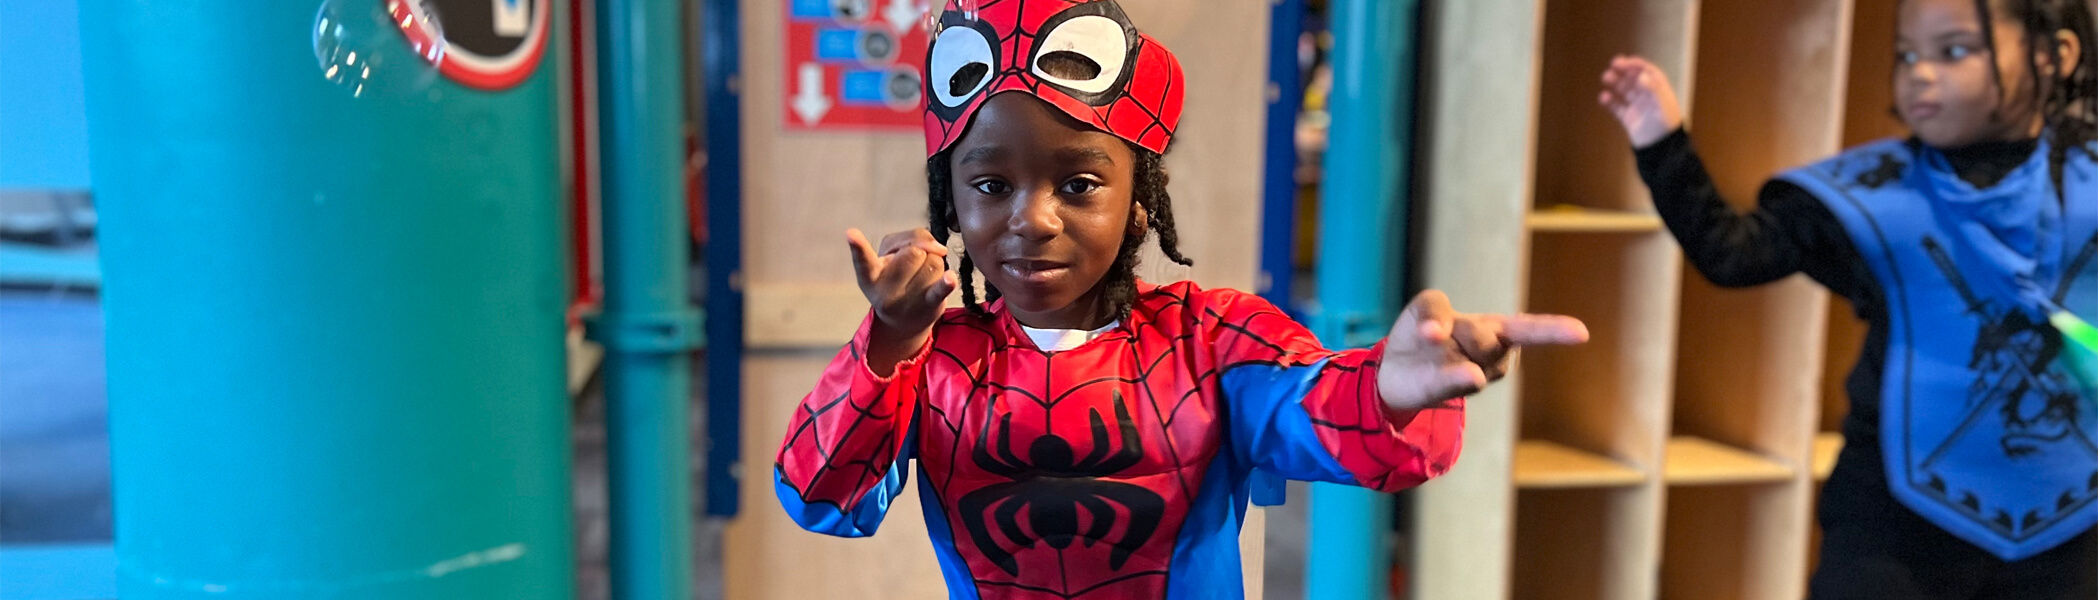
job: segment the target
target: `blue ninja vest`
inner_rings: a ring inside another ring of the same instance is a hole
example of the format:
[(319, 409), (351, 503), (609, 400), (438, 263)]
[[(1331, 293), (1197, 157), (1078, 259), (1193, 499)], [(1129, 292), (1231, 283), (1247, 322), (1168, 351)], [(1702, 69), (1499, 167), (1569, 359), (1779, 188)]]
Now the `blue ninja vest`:
[(1883, 369), (1881, 435), (1889, 487), (1899, 501), (1941, 528), (2004, 559), (2017, 560), (2042, 552), (2098, 525), (2098, 399), (2088, 397), (2061, 361), (2064, 338), (2047, 323), (2048, 314), (2064, 309), (2087, 318), (2098, 315), (2098, 169), (2082, 152), (2071, 152), (2059, 197), (2049, 170), (2046, 145), (1994, 187), (1979, 190), (1959, 179), (1941, 154), (1925, 145), (1886, 139), (1781, 176), (1819, 198), (1841, 222), (1885, 293), (1889, 347)]

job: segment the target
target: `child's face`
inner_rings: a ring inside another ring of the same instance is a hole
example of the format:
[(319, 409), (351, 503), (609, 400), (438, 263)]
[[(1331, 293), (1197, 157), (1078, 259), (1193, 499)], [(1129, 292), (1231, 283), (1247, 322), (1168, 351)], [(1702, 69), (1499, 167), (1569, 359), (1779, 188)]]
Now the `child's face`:
[(1132, 226), (1141, 227), (1142, 208), (1133, 203), (1135, 155), (1121, 139), (1080, 124), (1039, 99), (1020, 93), (1003, 93), (988, 99), (975, 115), (971, 128), (952, 148), (952, 192), (962, 235), (970, 256), (991, 285), (998, 287), (1012, 313), (1029, 326), (1048, 328), (1096, 328), (1098, 291)]
[(1907, 0), (1901, 4), (1894, 87), (1898, 113), (1919, 139), (1937, 148), (1955, 148), (1983, 141), (2030, 138), (2038, 134), (2040, 119), (2032, 92), (2023, 24), (2000, 14), (1992, 19), (1994, 47), (1988, 46), (1975, 0)]

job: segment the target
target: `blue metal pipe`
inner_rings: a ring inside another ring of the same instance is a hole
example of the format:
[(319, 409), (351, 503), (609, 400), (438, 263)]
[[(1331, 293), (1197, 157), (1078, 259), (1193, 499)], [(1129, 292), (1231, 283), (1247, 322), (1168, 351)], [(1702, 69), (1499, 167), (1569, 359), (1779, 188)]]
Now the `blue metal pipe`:
[(1296, 126), (1304, 97), (1298, 62), (1298, 47), (1305, 7), (1302, 0), (1276, 0), (1271, 8), (1268, 82), (1262, 210), (1260, 295), (1275, 305), (1288, 310), (1294, 304), (1293, 285), (1296, 214), (1298, 188), (1295, 173), (1298, 164), (1295, 140)]
[[(1302, 0), (1276, 0), (1271, 8), (1267, 107), (1265, 136), (1259, 295), (1294, 317), (1301, 315), (1294, 307), (1294, 255), (1297, 199), (1295, 130), (1303, 98), (1297, 53), (1305, 7)], [(1278, 506), (1287, 502), (1286, 483), (1282, 477), (1257, 470), (1248, 481), (1252, 503), (1261, 506)]]
[(704, 0), (701, 19), (705, 117), (707, 236), (705, 259), (707, 278), (705, 311), (713, 317), (706, 322), (707, 422), (705, 514), (711, 517), (732, 517), (738, 513), (741, 446), (742, 351), (744, 342), (744, 298), (740, 283), (742, 243), (740, 95), (732, 82), (739, 80), (739, 0)]
[(596, 20), (605, 294), (604, 311), (593, 323), (592, 336), (607, 348), (606, 374), (612, 593), (617, 600), (683, 600), (691, 591), (691, 506), (687, 406), (690, 387), (689, 353), (697, 339), (698, 313), (688, 304), (686, 215), (682, 195), (684, 105), (681, 66), (680, 4), (675, 0), (596, 0)]
[[(1321, 259), (1317, 269), (1321, 315), (1313, 321), (1316, 333), (1329, 345), (1356, 347), (1372, 345), (1385, 334), (1404, 303), (1405, 217), (1410, 184), (1415, 24), (1418, 13), (1418, 0), (1336, 0), (1331, 6), (1334, 31), (1332, 114), (1321, 207)], [(1342, 600), (1385, 598), (1390, 564), (1387, 543), (1392, 507), (1388, 496), (1354, 487), (1313, 484), (1306, 597)]]

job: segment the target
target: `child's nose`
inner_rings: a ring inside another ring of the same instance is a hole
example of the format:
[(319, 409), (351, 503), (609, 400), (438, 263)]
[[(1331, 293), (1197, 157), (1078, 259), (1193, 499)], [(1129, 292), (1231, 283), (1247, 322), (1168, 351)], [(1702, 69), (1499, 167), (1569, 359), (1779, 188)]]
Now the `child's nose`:
[(1059, 235), (1063, 224), (1056, 210), (1057, 203), (1052, 189), (1039, 192), (1026, 194), (1014, 205), (1014, 210), (1008, 227), (1017, 234), (1030, 239), (1046, 239)]

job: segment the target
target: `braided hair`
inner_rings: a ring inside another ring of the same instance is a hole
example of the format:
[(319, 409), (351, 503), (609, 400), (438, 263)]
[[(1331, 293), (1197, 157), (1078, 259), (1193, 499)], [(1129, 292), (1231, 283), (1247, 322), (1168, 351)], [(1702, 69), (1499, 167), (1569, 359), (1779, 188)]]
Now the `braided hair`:
[[(1995, 48), (1994, 23), (1997, 14), (1991, 6), (2000, 7), (2003, 15), (2021, 22), (2026, 33), (2025, 56), (2029, 72), (2033, 73), (2030, 84), (2048, 131), (2050, 173), (2058, 193), (2066, 201), (2062, 187), (2065, 164), (2073, 150), (2098, 160), (2098, 151), (2091, 146), (2098, 138), (2098, 33), (2094, 33), (2094, 19), (2091, 6), (2084, 0), (1973, 0), (1981, 19), (1981, 29), (1986, 47)], [(2074, 71), (2059, 74), (2051, 81), (2042, 80), (2038, 55), (2055, 56), (2061, 48), (2054, 34), (2064, 30), (2074, 33), (2080, 40), (2080, 58)], [(2005, 92), (1997, 61), (1988, 62), (1997, 82), (1999, 100)]]
[[(1167, 186), (1168, 178), (1163, 168), (1163, 155), (1129, 143), (1135, 157), (1133, 201), (1148, 210), (1148, 230), (1157, 234), (1159, 246), (1166, 257), (1177, 264), (1192, 266), (1193, 262), (1182, 254)], [(927, 177), (929, 192), (929, 232), (944, 245), (960, 227), (953, 195), (951, 149), (934, 154), (927, 160)], [(1139, 252), (1146, 237), (1146, 231), (1132, 228), (1125, 235), (1116, 259), (1105, 276), (1106, 286), (1104, 300), (1117, 319), (1126, 319), (1136, 298), (1135, 272), (1140, 262)], [(967, 252), (963, 251), (960, 258), (959, 281), (965, 305), (970, 313), (977, 316), (988, 316), (985, 305), (1002, 297), (999, 290), (985, 281), (983, 299), (979, 302), (974, 281), (975, 267)]]

